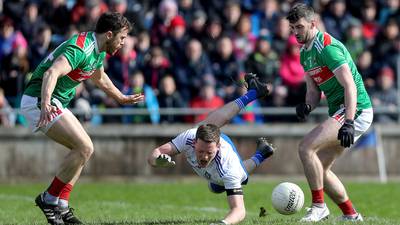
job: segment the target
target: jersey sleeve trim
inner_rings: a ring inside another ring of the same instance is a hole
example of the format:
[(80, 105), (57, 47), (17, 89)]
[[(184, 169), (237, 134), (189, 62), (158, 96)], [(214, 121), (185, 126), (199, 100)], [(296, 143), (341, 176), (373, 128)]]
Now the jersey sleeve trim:
[(173, 141), (172, 139), (170, 142), (170, 143), (175, 146), (176, 149), (178, 153), (181, 153), (181, 151)]
[(342, 62), (341, 64), (337, 64), (339, 65), (334, 69), (331, 71), (334, 73), (340, 68), (346, 64), (346, 62)]

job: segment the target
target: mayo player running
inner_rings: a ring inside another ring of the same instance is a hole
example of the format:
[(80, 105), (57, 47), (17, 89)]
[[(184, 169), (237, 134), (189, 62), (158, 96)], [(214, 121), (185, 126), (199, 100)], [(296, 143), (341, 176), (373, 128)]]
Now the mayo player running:
[(342, 220), (363, 221), (362, 216), (354, 208), (347, 194), (344, 186), (335, 174), (331, 171), (331, 167), (335, 160), (344, 150), (352, 145), (371, 125), (373, 118), (373, 112), (370, 100), (364, 86), (363, 81), (349, 53), (343, 44), (328, 34), (317, 30), (313, 9), (305, 4), (296, 4), (289, 12), (287, 18), (289, 20), (291, 29), (299, 43), (303, 44), (300, 59), (306, 73), (307, 90), (305, 103), (299, 104), (296, 108), (297, 115), (302, 121), (316, 107), (320, 100), (322, 90), (327, 97), (330, 118), (323, 122), (306, 135), (299, 146), (299, 153), (312, 195), (312, 206), (302, 221), (309, 222), (319, 221), (328, 217), (329, 211), (324, 201), (324, 192), (339, 206), (343, 213)]
[(238, 154), (234, 145), (228, 136), (221, 133), (219, 128), (226, 124), (236, 115), (249, 103), (257, 98), (266, 96), (268, 92), (266, 85), (259, 82), (255, 75), (248, 73), (245, 77), (249, 90), (246, 94), (211, 113), (205, 120), (201, 122), (199, 127), (184, 131), (171, 141), (154, 149), (148, 159), (149, 164), (156, 167), (171, 167), (175, 165), (175, 162), (171, 160), (171, 156), (184, 153), (188, 162), (196, 173), (209, 181), (209, 190), (215, 193), (219, 193), (226, 192), (230, 210), (223, 220), (217, 224), (234, 224), (243, 220), (245, 216), (245, 209), (243, 197), (242, 184), (246, 184), (248, 180), (248, 174), (250, 173), (267, 158), (273, 154), (274, 150), (270, 144), (263, 138), (259, 138), (257, 142), (257, 151), (251, 158), (243, 162)]
[(27, 86), (21, 101), (21, 109), (34, 132), (40, 130), (53, 140), (70, 149), (68, 155), (62, 160), (53, 163), (61, 165), (54, 179), (48, 189), (34, 200), (43, 212), (49, 224), (77, 224), (81, 223), (73, 214), (68, 205), (69, 196), (73, 186), (79, 177), (83, 167), (93, 153), (93, 144), (90, 138), (75, 116), (66, 108), (75, 94), (75, 87), (85, 80), (90, 78), (98, 87), (122, 104), (132, 104), (143, 100), (143, 95), (123, 95), (112, 83), (104, 71), (103, 63), (106, 53), (113, 54), (121, 48), (127, 35), (131, 28), (130, 22), (124, 17), (117, 13), (104, 13), (99, 19), (96, 25), (95, 32), (84, 32), (74, 36), (56, 48), (35, 70), (32, 77)]

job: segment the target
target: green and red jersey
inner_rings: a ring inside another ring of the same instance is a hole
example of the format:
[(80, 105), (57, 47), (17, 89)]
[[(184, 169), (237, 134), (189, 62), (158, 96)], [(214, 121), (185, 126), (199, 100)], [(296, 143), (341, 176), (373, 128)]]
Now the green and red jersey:
[(75, 95), (75, 88), (84, 80), (90, 78), (94, 71), (102, 67), (106, 52), (99, 52), (98, 45), (94, 32), (82, 32), (82, 33), (75, 35), (71, 38), (60, 45), (42, 61), (34, 71), (31, 79), (28, 83), (24, 94), (35, 97), (41, 97), (42, 81), (44, 72), (48, 70), (56, 59), (61, 55), (65, 56), (69, 63), (72, 69), (72, 71), (65, 75), (59, 78), (52, 94), (52, 98), (56, 98), (66, 107)]
[(334, 71), (344, 64), (348, 64), (352, 74), (357, 90), (357, 110), (371, 108), (372, 106), (370, 99), (365, 89), (362, 78), (357, 69), (352, 59), (350, 54), (343, 44), (328, 34), (318, 31), (314, 39), (309, 48), (302, 47), (300, 57), (301, 64), (306, 72), (306, 76), (310, 76), (327, 98), (329, 110), (329, 115), (331, 116), (342, 107), (344, 107), (344, 89), (335, 76)]

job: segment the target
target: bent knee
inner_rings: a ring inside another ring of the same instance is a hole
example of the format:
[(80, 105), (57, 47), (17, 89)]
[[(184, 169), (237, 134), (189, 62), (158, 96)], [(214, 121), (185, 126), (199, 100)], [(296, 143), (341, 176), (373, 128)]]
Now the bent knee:
[(83, 143), (81, 146), (76, 149), (79, 153), (81, 157), (84, 161), (85, 162), (87, 162), (90, 158), (94, 151), (94, 147), (92, 142), (86, 142), (88, 143)]

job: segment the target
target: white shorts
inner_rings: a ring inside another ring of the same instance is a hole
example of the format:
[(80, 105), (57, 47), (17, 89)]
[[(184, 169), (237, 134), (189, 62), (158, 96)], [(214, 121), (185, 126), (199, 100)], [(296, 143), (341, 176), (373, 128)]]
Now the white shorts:
[(37, 127), (38, 122), (39, 122), (41, 111), (39, 107), (40, 106), (40, 102), (38, 102), (38, 97), (34, 97), (26, 95), (23, 95), (21, 101), (21, 111), (23, 115), (24, 115), (29, 124), (29, 126), (32, 131), (32, 132), (36, 132), (39, 130), (43, 132), (44, 133), (46, 133), (51, 126), (58, 120), (60, 119), (63, 114), (67, 112), (71, 113), (68, 109), (63, 107), (60, 101), (53, 97), (51, 101), (53, 105), (57, 106), (58, 109), (57, 116), (52, 119), (46, 126), (41, 127)]
[[(361, 136), (363, 134), (366, 132), (372, 123), (373, 119), (373, 110), (374, 109), (370, 108), (368, 109), (364, 109), (360, 110), (361, 112), (356, 118), (354, 121), (355, 134), (354, 135), (354, 142), (356, 142)], [(343, 125), (343, 124), (345, 120), (345, 108), (341, 108), (331, 117), (336, 120), (341, 124)]]

